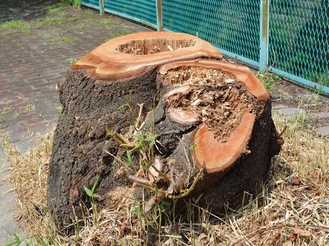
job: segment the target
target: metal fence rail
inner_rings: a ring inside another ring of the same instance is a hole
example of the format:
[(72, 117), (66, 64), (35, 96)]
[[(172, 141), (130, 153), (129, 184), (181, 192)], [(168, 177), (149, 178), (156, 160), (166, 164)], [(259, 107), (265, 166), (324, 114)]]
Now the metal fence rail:
[(193, 34), (213, 44), (224, 54), (233, 57), (258, 68), (263, 71), (268, 70), (307, 86), (319, 89), (323, 92), (329, 94), (329, 0), (212, 0), (102, 0), (82, 0), (81, 4), (101, 10), (103, 3), (105, 11), (114, 14), (146, 24), (154, 28)]

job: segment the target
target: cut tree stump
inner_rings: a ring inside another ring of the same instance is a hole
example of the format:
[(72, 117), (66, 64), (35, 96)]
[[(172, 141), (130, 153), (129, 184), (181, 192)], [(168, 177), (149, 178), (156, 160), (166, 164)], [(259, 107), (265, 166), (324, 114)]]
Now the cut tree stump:
[[(214, 212), (220, 212), (227, 203), (235, 204), (240, 201), (244, 191), (252, 193), (257, 182), (264, 180), (270, 167), (271, 157), (281, 151), (276, 130), (271, 117), (271, 107), (270, 94), (259, 80), (246, 67), (221, 61), (221, 54), (210, 44), (196, 37), (187, 34), (162, 32), (147, 32), (128, 35), (110, 40), (89, 53), (70, 67), (65, 83), (59, 86), (60, 99), (63, 108), (54, 137), (53, 148), (49, 169), (47, 196), (49, 210), (59, 228), (67, 233), (71, 230), (76, 216), (81, 217), (83, 204), (89, 206), (90, 200), (83, 187), (92, 187), (99, 176), (99, 183), (95, 192), (102, 197), (97, 201), (100, 208), (114, 206), (117, 202), (110, 193), (119, 186), (131, 186), (131, 182), (149, 189), (157, 187), (145, 205), (146, 212), (163, 199), (178, 200), (178, 204), (187, 199), (198, 199), (198, 203)], [(131, 154), (133, 166), (128, 168), (122, 163), (123, 157)], [(145, 136), (143, 144), (149, 140), (148, 151), (141, 145), (140, 136)], [(148, 165), (141, 165), (141, 152), (147, 161)]]

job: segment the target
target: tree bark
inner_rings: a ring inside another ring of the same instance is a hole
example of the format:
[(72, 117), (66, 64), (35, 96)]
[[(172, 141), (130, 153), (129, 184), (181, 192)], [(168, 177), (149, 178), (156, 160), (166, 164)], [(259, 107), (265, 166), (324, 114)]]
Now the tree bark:
[[(95, 192), (101, 196), (99, 204), (113, 205), (109, 192), (119, 186), (129, 185), (132, 180), (143, 186), (147, 185), (159, 187), (159, 191), (147, 204), (145, 209), (149, 210), (162, 199), (176, 199), (180, 200), (198, 197), (200, 205), (210, 207), (211, 211), (219, 212), (228, 201), (236, 201), (244, 191), (252, 191), (256, 183), (265, 178), (270, 165), (270, 158), (279, 152), (275, 127), (271, 118), (271, 105), (269, 93), (248, 68), (219, 61), (222, 55), (208, 43), (190, 35), (178, 33), (153, 32), (128, 35), (111, 40), (90, 52), (70, 68), (65, 83), (59, 86), (60, 99), (63, 108), (54, 137), (53, 148), (49, 169), (47, 197), (49, 210), (60, 229), (69, 232), (75, 219), (74, 214), (80, 216), (82, 212), (80, 202), (88, 205), (89, 201), (83, 187), (92, 187), (97, 176), (101, 179)], [(144, 169), (142, 174), (129, 173), (117, 158), (131, 152), (136, 166), (140, 160), (134, 151), (139, 147), (132, 135), (137, 132), (150, 137), (156, 136), (149, 159), (151, 165)], [(130, 151), (122, 150), (123, 146)]]

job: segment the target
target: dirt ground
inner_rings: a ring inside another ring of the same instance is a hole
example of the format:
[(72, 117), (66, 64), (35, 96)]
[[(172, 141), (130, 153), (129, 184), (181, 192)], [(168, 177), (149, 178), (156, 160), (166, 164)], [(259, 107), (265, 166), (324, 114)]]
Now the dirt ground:
[[(275, 83), (272, 93), (272, 104), (274, 109), (281, 109), (286, 107), (291, 108), (296, 108), (304, 110), (306, 119), (305, 126), (306, 127), (317, 132), (317, 129), (329, 126), (329, 96), (321, 94), (317, 91), (312, 91), (311, 89), (298, 85), (297, 85), (290, 81), (282, 79), (278, 79)], [(323, 133), (322, 135), (329, 137), (329, 128), (327, 132)]]
[(36, 18), (40, 18), (46, 16), (47, 14), (47, 10), (41, 7), (57, 4), (59, 2), (56, 0), (19, 0), (15, 1), (11, 0), (1, 0), (0, 5), (0, 23), (1, 23), (13, 20), (23, 20), (28, 21)]

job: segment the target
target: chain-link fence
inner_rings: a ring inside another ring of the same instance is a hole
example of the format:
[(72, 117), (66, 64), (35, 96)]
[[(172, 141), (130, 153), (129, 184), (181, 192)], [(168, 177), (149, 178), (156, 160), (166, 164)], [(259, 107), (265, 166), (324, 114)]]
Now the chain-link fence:
[(222, 53), (264, 70), (266, 69), (305, 85), (319, 89), (329, 94), (329, 0), (242, 0), (128, 0), (82, 0), (82, 4), (99, 9), (103, 1), (105, 11), (146, 24), (158, 29), (189, 33), (208, 41), (218, 48)]
[(274, 0), (270, 6), (270, 16), (269, 54), (269, 66), (317, 83), (329, 87), (329, 76), (328, 72), (329, 64), (329, 11), (328, 0), (315, 0), (311, 1), (301, 0), (296, 1), (288, 0)]
[(162, 0), (163, 8), (163, 22), (164, 28), (173, 31), (189, 33), (197, 36), (211, 43), (216, 47), (247, 58), (254, 61), (258, 61), (259, 53), (259, 15), (259, 3), (253, 0), (225, 0), (221, 1), (215, 0), (210, 1), (205, 0), (201, 1), (189, 0), (182, 1)]

